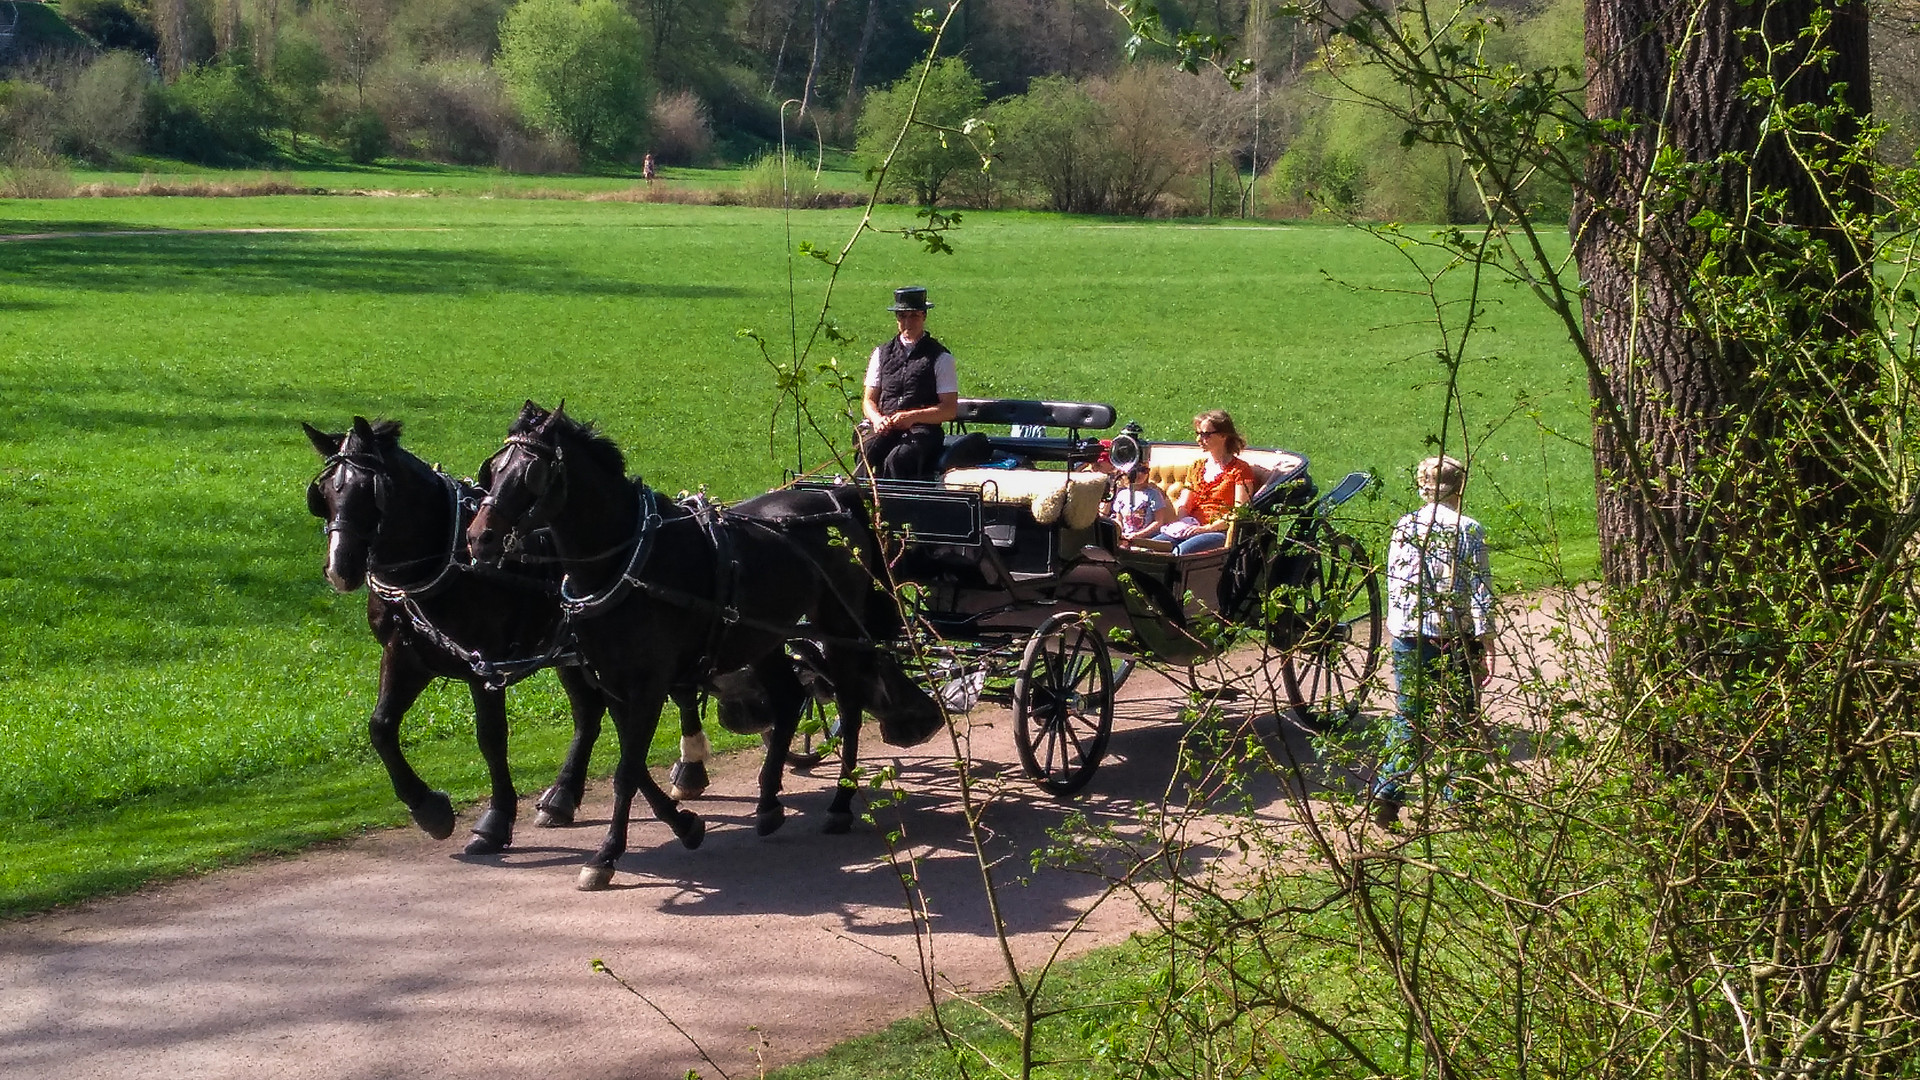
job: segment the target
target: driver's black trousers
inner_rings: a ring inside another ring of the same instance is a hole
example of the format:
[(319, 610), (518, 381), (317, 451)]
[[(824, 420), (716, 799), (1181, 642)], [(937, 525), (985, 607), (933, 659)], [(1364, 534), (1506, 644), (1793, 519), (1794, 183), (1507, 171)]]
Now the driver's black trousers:
[(906, 430), (867, 437), (862, 447), (862, 473), (885, 479), (930, 479), (935, 474), (943, 448), (944, 439), (941, 426), (924, 424), (912, 426)]

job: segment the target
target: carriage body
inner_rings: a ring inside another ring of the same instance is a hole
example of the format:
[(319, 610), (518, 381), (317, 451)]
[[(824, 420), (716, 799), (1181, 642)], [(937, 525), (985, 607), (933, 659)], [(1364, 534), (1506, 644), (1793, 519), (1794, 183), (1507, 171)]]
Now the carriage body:
[[(1360, 690), (1378, 667), (1382, 643), (1379, 577), (1360, 545), (1337, 531), (1329, 514), (1371, 478), (1355, 473), (1323, 496), (1313, 482), (1305, 456), (1286, 450), (1243, 450), (1260, 480), (1252, 502), (1221, 549), (1183, 556), (1122, 546), (1113, 523), (1101, 516), (1108, 475), (1090, 468), (1103, 450), (1099, 440), (1082, 434), (1114, 425), (1113, 407), (1089, 403), (962, 399), (944, 463), (961, 463), (929, 481), (862, 480), (875, 500), (876, 522), (899, 547), (893, 570), (920, 628), (932, 632), (920, 651), (938, 657), (949, 705), (964, 709), (987, 677), (1013, 671), (1012, 702), (1023, 763), (1041, 786), (1063, 794), (1086, 784), (1105, 749), (1114, 695), (1137, 659), (1192, 665), (1258, 633), (1282, 656), (1282, 680), (1301, 717), (1332, 723), (1334, 711), (1357, 711)], [(1145, 448), (1150, 473), (1161, 486), (1184, 476), (1201, 451), (1185, 444)], [(984, 423), (1065, 429), (1062, 435), (987, 434), (967, 429)]]

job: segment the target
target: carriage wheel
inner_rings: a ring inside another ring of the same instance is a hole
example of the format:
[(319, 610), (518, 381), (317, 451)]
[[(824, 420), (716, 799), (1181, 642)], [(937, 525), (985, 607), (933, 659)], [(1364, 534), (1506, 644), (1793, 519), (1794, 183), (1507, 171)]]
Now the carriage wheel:
[(1041, 788), (1055, 795), (1071, 794), (1086, 785), (1104, 755), (1111, 732), (1113, 708), (1113, 678), (1109, 651), (1102, 635), (1080, 612), (1053, 615), (1030, 637), (1015, 679), (1013, 705), (1016, 745), (1025, 770)]
[(1319, 552), (1309, 580), (1300, 588), (1298, 634), (1283, 658), (1282, 681), (1299, 721), (1322, 731), (1356, 719), (1381, 660), (1384, 624), (1380, 575), (1358, 540), (1334, 533), (1323, 550)]

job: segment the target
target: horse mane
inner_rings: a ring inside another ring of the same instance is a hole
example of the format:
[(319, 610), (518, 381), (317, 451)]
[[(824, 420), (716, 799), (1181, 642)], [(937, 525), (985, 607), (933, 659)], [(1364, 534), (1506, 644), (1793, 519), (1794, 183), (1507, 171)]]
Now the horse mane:
[(562, 412), (555, 414), (532, 414), (524, 410), (510, 428), (509, 435), (533, 434), (536, 429), (544, 425), (557, 442), (559, 436), (565, 435), (601, 469), (623, 478), (627, 476), (627, 469), (623, 452), (613, 440), (599, 431), (591, 421), (578, 421)]
[[(396, 447), (404, 426), (400, 420), (383, 420), (370, 421), (369, 426), (377, 446), (383, 450)], [(357, 433), (350, 428), (342, 442), (357, 441)]]

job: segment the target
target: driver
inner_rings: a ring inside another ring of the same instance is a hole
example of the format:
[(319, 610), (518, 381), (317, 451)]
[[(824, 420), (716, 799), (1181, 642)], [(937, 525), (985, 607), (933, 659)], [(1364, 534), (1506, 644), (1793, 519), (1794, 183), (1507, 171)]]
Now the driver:
[(872, 476), (891, 479), (926, 479), (934, 474), (943, 449), (942, 424), (956, 417), (959, 398), (956, 361), (943, 345), (926, 332), (927, 313), (931, 308), (925, 287), (911, 286), (896, 289), (891, 310), (896, 316), (899, 334), (873, 350), (864, 380), (863, 421), (860, 427), (862, 465)]

